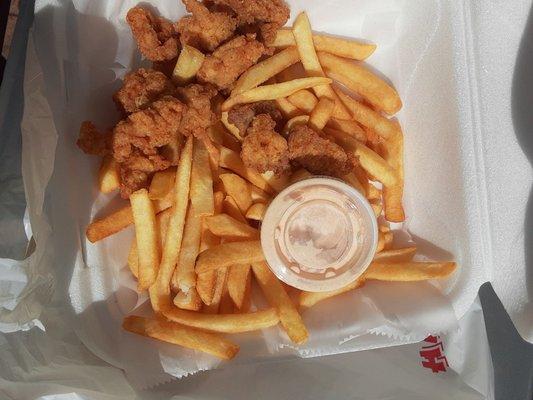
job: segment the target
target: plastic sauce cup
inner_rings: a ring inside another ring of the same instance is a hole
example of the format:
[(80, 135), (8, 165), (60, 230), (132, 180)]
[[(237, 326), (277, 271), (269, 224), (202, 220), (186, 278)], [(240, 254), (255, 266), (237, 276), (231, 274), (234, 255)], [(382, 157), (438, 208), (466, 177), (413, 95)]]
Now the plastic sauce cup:
[(362, 275), (374, 257), (378, 240), (378, 226), (374, 212), (365, 197), (354, 188), (339, 180), (327, 177), (312, 177), (298, 182), (286, 188), (275, 197), (266, 211), (261, 228), (261, 244), (268, 264), (275, 275), (285, 283), (302, 290), (315, 292), (337, 290), (347, 285)]

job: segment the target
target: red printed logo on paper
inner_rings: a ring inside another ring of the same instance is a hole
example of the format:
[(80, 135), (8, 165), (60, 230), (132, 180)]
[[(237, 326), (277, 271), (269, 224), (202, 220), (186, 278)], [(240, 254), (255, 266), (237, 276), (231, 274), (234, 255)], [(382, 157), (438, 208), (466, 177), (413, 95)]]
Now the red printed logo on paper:
[(447, 367), (449, 367), (448, 362), (444, 354), (444, 349), (440, 336), (436, 336), (430, 335), (424, 341), (424, 343), (428, 343), (428, 345), (424, 345), (419, 353), (423, 359), (422, 366), (426, 368), (431, 369), (433, 373), (445, 372)]

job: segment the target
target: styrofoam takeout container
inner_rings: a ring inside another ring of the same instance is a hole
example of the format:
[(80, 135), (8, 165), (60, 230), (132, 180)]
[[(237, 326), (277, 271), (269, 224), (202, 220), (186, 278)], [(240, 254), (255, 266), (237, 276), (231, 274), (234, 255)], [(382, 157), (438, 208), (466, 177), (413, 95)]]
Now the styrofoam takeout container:
[[(370, 283), (362, 289), (325, 302), (303, 314), (312, 336), (304, 347), (294, 347), (277, 327), (260, 333), (233, 337), (242, 347), (235, 363), (294, 356), (307, 357), (388, 346), (420, 340), (430, 333), (454, 329), (457, 321), (471, 305), (481, 284), (491, 277), (493, 239), (487, 197), (492, 188), (486, 181), (488, 175), (483, 154), (487, 146), (481, 134), (475, 61), (478, 56), (473, 46), (471, 23), (477, 23), (471, 12), (475, 6), (466, 1), (345, 0), (313, 2), (289, 1), (293, 19), (302, 9), (307, 11), (314, 30), (375, 42), (379, 47), (367, 64), (390, 80), (400, 93), (405, 106), (397, 116), (405, 132), (405, 206), (408, 219), (404, 225), (406, 241), (411, 235), (423, 257), (434, 259), (455, 259), (459, 266), (452, 278), (440, 282), (409, 284)], [(87, 241), (84, 232), (89, 220), (119, 207), (114, 197), (98, 194), (94, 184), (99, 160), (82, 154), (75, 144), (80, 122), (89, 118), (101, 127), (113, 125), (119, 117), (110, 98), (126, 71), (143, 64), (124, 19), (126, 13), (137, 1), (75, 0), (71, 3), (37, 0), (35, 24), (28, 54), (33, 63), (27, 67), (34, 78), (26, 80), (26, 107), (23, 125), (24, 144), (23, 157), (25, 184), (37, 246), (34, 270), (39, 276), (52, 275), (55, 280), (54, 300), (65, 303), (65, 318), (71, 318), (81, 339), (98, 356), (122, 369), (141, 387), (165, 380), (163, 372), (179, 377), (218, 365), (212, 357), (124, 333), (119, 326), (124, 315), (132, 312), (141, 313), (147, 308), (145, 294), (138, 295), (125, 263), (133, 229), (126, 230), (94, 245)], [(167, 18), (176, 19), (185, 13), (175, 0), (149, 1)]]

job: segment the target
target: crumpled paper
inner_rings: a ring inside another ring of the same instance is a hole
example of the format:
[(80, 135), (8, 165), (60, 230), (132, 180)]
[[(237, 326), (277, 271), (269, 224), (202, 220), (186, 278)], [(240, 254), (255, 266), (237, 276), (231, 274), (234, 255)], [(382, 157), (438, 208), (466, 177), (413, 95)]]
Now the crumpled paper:
[[(491, 264), (485, 252), (488, 240), (479, 177), (483, 172), (477, 159), (471, 156), (475, 148), (475, 135), (467, 114), (450, 107), (450, 101), (461, 88), (449, 82), (461, 82), (466, 48), (461, 24), (457, 22), (457, 5), (439, 2), (365, 1), (356, 2), (323, 2), (311, 5), (302, 1), (290, 1), (293, 17), (302, 8), (307, 10), (315, 30), (367, 39), (380, 45), (370, 63), (398, 86), (405, 105), (399, 116), (406, 134), (406, 209), (410, 217), (405, 226), (424, 255), (437, 259), (455, 257), (460, 266), (458, 273), (446, 282), (412, 284), (370, 283), (360, 290), (326, 302), (303, 314), (312, 336), (306, 346), (294, 347), (281, 330), (272, 328), (259, 334), (240, 335), (234, 339), (241, 345), (241, 355), (232, 363), (245, 364), (260, 360), (292, 356), (309, 357), (369, 349), (419, 341), (430, 333), (452, 331), (457, 328), (457, 321), (470, 307), (479, 287), (490, 276)], [(84, 229), (93, 217), (118, 207), (114, 198), (97, 193), (93, 185), (98, 161), (82, 154), (74, 145), (80, 122), (88, 118), (102, 127), (116, 123), (117, 116), (110, 94), (120, 86), (120, 79), (128, 69), (137, 67), (142, 63), (124, 19), (125, 13), (135, 2), (77, 1), (69, 3), (37, 1), (33, 40), (29, 45), (25, 92), (26, 106), (23, 128), (23, 171), (36, 249), (21, 269), (29, 279), (22, 293), (14, 295), (20, 285), (12, 284), (10, 300), (17, 299), (22, 314), (9, 313), (15, 328), (37, 319), (42, 307), (50, 301), (64, 302), (64, 316), (70, 320), (83, 343), (98, 357), (122, 369), (137, 387), (145, 387), (168, 380), (168, 374), (179, 377), (218, 365), (215, 359), (186, 350), (136, 337), (119, 329), (122, 317), (139, 306), (139, 298), (128, 279), (125, 262), (132, 231), (127, 230), (94, 245), (85, 240)], [(177, 20), (184, 10), (173, 1), (153, 2), (163, 16)], [(439, 75), (431, 72), (439, 63)]]

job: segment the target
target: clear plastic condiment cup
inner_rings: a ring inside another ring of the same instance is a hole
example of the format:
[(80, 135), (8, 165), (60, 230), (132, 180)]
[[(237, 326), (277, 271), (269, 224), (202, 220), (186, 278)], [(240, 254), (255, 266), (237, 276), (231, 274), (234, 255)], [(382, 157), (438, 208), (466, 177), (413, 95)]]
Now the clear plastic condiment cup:
[(354, 188), (339, 180), (327, 177), (312, 177), (293, 184), (282, 191), (273, 200), (266, 211), (261, 228), (261, 243), (268, 264), (275, 275), (285, 283), (302, 290), (315, 292), (336, 290), (346, 286), (362, 275), (374, 257), (378, 240), (378, 226), (374, 212), (365, 197)]

